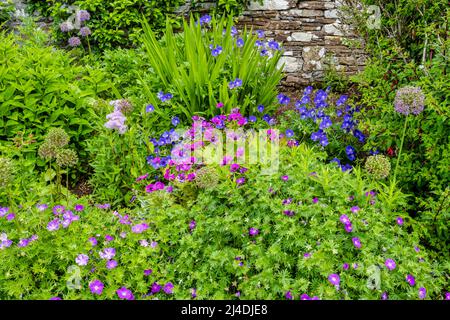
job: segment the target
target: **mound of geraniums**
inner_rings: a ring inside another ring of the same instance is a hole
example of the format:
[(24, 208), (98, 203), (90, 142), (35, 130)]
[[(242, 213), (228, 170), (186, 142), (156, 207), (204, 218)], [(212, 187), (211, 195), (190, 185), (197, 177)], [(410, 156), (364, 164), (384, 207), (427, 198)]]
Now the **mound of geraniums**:
[[(192, 164), (184, 180), (182, 167), (189, 163), (163, 165), (158, 181), (146, 175), (140, 177), (141, 192), (137, 197), (141, 208), (114, 211), (108, 204), (90, 206), (85, 202), (71, 201), (63, 206), (48, 203), (45, 199), (30, 199), (19, 208), (1, 210), (0, 227), (1, 245), (0, 298), (47, 299), (52, 298), (75, 299), (222, 299), (438, 299), (449, 298), (445, 270), (429, 259), (425, 248), (420, 246), (417, 234), (409, 232), (409, 216), (389, 205), (389, 210), (378, 194), (377, 186), (365, 180), (358, 169), (345, 173), (333, 164), (323, 164), (324, 154), (302, 144), (298, 145), (281, 136), (280, 163), (279, 171), (272, 175), (263, 175), (259, 165), (239, 165), (232, 154), (218, 165)], [(235, 129), (240, 120), (239, 111), (235, 110), (232, 115), (225, 116), (223, 128)], [(266, 132), (268, 140), (280, 138), (275, 130), (270, 129)], [(207, 132), (210, 121), (202, 120), (200, 124)]]

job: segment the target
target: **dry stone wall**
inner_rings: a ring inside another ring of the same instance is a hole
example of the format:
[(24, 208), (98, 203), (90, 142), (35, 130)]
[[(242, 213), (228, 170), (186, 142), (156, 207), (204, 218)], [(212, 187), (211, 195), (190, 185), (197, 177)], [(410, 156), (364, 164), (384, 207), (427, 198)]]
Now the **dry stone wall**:
[(360, 41), (352, 32), (349, 26), (343, 25), (340, 18), (342, 13), (339, 9), (341, 5), (338, 0), (306, 1), (300, 0), (264, 0), (262, 5), (253, 1), (240, 19), (240, 24), (252, 26), (256, 29), (264, 29), (267, 36), (283, 43), (284, 53), (281, 62), (285, 64), (285, 71), (287, 75), (283, 82), (284, 86), (300, 87), (323, 79), (326, 66), (330, 66), (346, 74), (354, 74), (364, 67), (364, 57), (363, 50), (347, 46), (348, 40)]

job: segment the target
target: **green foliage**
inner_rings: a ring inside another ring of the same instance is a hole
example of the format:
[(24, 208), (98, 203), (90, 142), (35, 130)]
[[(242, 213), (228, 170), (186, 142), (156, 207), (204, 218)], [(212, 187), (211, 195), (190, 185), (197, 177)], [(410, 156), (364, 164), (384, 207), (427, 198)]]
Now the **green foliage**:
[[(166, 91), (173, 93), (176, 102), (172, 102), (176, 114), (184, 114), (188, 120), (195, 114), (207, 115), (211, 116), (217, 114), (217, 103), (222, 102), (226, 113), (239, 104), (241, 113), (248, 114), (255, 111), (252, 106), (262, 104), (268, 106), (269, 112), (277, 93), (276, 88), (282, 77), (282, 71), (276, 67), (281, 55), (280, 51), (274, 51), (271, 58), (261, 55), (258, 48), (255, 44), (257, 37), (245, 29), (239, 37), (244, 41), (243, 47), (237, 47), (236, 38), (231, 35), (232, 19), (212, 20), (211, 27), (203, 27), (191, 17), (190, 23), (184, 22), (184, 33), (175, 35), (171, 26), (168, 22), (164, 38), (159, 42), (148, 24), (144, 22), (144, 44), (147, 49), (150, 64), (161, 82), (161, 87)], [(238, 77), (243, 83), (241, 88), (230, 90), (228, 86), (230, 81), (234, 81)], [(211, 52), (210, 45), (214, 47), (221, 46), (223, 51), (215, 57)], [(152, 94), (149, 99), (156, 107), (158, 103)]]
[(91, 0), (46, 0), (46, 2), (39, 0), (29, 0), (32, 10), (38, 9), (44, 14), (51, 16), (55, 20), (54, 31), (60, 40), (68, 41), (68, 34), (62, 33), (59, 29), (59, 25), (71, 17), (74, 13), (71, 7), (90, 11), (91, 19), (85, 24), (91, 29), (92, 33), (90, 37), (93, 41), (95, 45), (102, 49), (113, 48), (118, 46), (125, 47), (129, 47), (139, 43), (139, 38), (142, 31), (141, 26), (141, 17), (145, 16), (149, 24), (156, 30), (159, 35), (167, 20), (176, 25), (179, 18), (174, 13), (174, 9), (184, 2), (181, 0), (154, 0), (150, 1), (142, 0), (115, 0), (111, 1)]
[(4, 1), (0, 1), (0, 29), (6, 23), (10, 20), (14, 12), (15, 8), (14, 3), (11, 1), (13, 0), (8, 0)]
[[(63, 51), (50, 47), (46, 47), (40, 37), (36, 40), (32, 35), (24, 34), (19, 36), (0, 34), (0, 135), (1, 145), (7, 147), (13, 144), (12, 140), (25, 133), (34, 135), (40, 141), (49, 128), (58, 126), (64, 129), (71, 137), (73, 144), (82, 159), (86, 160), (85, 144), (84, 140), (91, 135), (94, 129), (89, 119), (90, 111), (89, 99), (98, 95), (104, 94), (110, 87), (108, 80), (103, 73), (88, 67), (77, 66), (71, 58)], [(23, 155), (27, 159), (32, 159), (39, 166), (43, 166), (43, 160), (36, 160), (37, 152), (37, 144), (29, 144), (27, 153)]]
[[(195, 0), (191, 2), (194, 9), (201, 7), (201, 5), (205, 3), (205, 2), (210, 3), (214, 3), (215, 5), (213, 8), (214, 13), (221, 16), (224, 15), (229, 15), (238, 16), (249, 6), (252, 1), (250, 0)], [(257, 0), (253, 2), (256, 2), (262, 4), (263, 0)]]
[[(23, 207), (16, 215), (22, 229), (17, 229), (15, 224), (1, 218), (0, 228), (15, 244), (21, 239), (36, 234), (39, 239), (22, 248), (15, 245), (0, 251), (0, 299), (47, 299), (56, 296), (66, 299), (117, 299), (116, 290), (123, 286), (131, 290), (137, 299), (191, 299), (191, 288), (196, 288), (198, 299), (234, 299), (239, 290), (241, 299), (284, 299), (285, 292), (290, 290), (296, 298), (303, 293), (323, 299), (380, 299), (381, 292), (387, 292), (390, 299), (418, 299), (418, 287), (427, 288), (427, 299), (443, 299), (445, 287), (448, 283), (448, 266), (436, 264), (423, 246), (418, 253), (414, 248), (420, 240), (416, 231), (411, 232), (409, 226), (415, 223), (401, 210), (401, 202), (394, 204), (392, 210), (386, 210), (385, 203), (376, 196), (367, 196), (366, 192), (378, 187), (363, 179), (359, 170), (354, 176), (322, 163), (323, 155), (301, 144), (298, 148), (281, 148), (281, 171), (274, 176), (261, 175), (257, 166), (249, 166), (247, 183), (238, 187), (226, 176), (221, 175), (219, 184), (214, 188), (197, 190), (192, 202), (179, 202), (185, 195), (179, 188), (172, 195), (163, 191), (139, 196), (142, 207), (135, 210), (121, 210), (117, 213), (88, 206), (81, 212), (79, 221), (73, 221), (69, 227), (50, 232), (44, 227), (55, 217), (50, 208), (40, 212), (35, 207), (36, 200), (49, 201), (43, 194), (36, 194), (22, 203)], [(99, 252), (108, 247), (115, 248), (118, 267), (110, 270), (99, 256)], [(145, 296), (153, 282), (174, 284), (174, 294), (170, 295), (160, 292), (152, 296)], [(91, 294), (87, 285), (96, 278), (106, 285), (101, 297)], [(353, 232), (347, 233), (338, 218), (345, 213), (352, 220)], [(131, 233), (131, 227), (143, 220), (149, 224), (149, 229), (141, 234)], [(326, 278), (333, 273), (339, 274), (341, 279), (340, 290), (331, 285)], [(88, 254), (88, 266), (77, 266), (74, 259), (80, 254)], [(396, 260), (396, 269), (389, 272), (384, 265), (387, 258)], [(417, 285), (412, 287), (404, 280), (407, 273), (415, 276)], [(129, 225), (119, 223), (119, 219), (127, 214), (133, 222)], [(352, 237), (359, 237), (363, 246), (358, 250), (352, 243)], [(248, 236), (249, 228), (257, 228), (261, 232), (254, 237)], [(395, 221), (397, 216), (405, 217), (405, 225), (399, 226)], [(92, 236), (99, 240), (94, 248), (88, 240)], [(296, 212), (292, 217), (283, 214), (284, 209)], [(76, 202), (72, 199), (65, 207), (71, 210)], [(76, 285), (79, 279), (79, 288), (69, 289), (68, 282)], [(360, 210), (354, 214), (349, 209), (353, 206), (359, 206)], [(111, 242), (104, 241), (106, 234), (115, 237)], [(189, 222), (196, 220), (196, 226), (190, 231)], [(280, 180), (280, 175), (289, 175), (289, 181)], [(285, 205), (281, 202), (291, 197), (293, 202)], [(146, 269), (153, 269), (150, 276), (143, 275)], [(343, 263), (350, 264), (350, 270), (343, 270)]]

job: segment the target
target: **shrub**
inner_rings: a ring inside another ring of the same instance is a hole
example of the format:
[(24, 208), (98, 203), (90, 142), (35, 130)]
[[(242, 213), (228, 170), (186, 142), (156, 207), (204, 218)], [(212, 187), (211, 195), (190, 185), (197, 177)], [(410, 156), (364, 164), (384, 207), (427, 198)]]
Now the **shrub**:
[[(90, 111), (89, 99), (105, 93), (110, 87), (105, 75), (97, 70), (77, 66), (69, 56), (64, 52), (51, 47), (46, 47), (44, 41), (35, 42), (32, 35), (15, 36), (2, 34), (0, 48), (0, 138), (2, 146), (11, 146), (17, 138), (26, 133), (31, 134), (40, 141), (50, 127), (60, 126), (70, 135), (74, 146), (85, 163), (87, 157), (84, 140), (91, 135), (94, 130), (89, 119)], [(43, 167), (43, 161), (36, 159), (37, 153), (37, 144), (28, 144), (27, 152), (23, 155), (25, 159), (32, 159), (39, 167)], [(82, 167), (77, 168), (82, 171)]]
[(66, 44), (70, 35), (60, 31), (60, 24), (69, 20), (76, 14), (76, 10), (85, 10), (89, 11), (91, 18), (85, 25), (90, 28), (92, 33), (90, 37), (97, 46), (101, 49), (113, 48), (118, 46), (129, 47), (135, 44), (139, 43), (139, 35), (141, 31), (141, 17), (145, 16), (147, 20), (159, 35), (167, 20), (171, 23), (176, 23), (177, 18), (174, 13), (175, 8), (182, 4), (183, 0), (154, 0), (150, 1), (140, 0), (133, 0), (125, 1), (119, 0), (109, 1), (87, 0), (47, 0), (46, 2), (33, 0), (28, 0), (31, 5), (30, 10), (40, 10), (44, 15), (51, 16), (54, 22), (54, 32), (58, 39), (62, 40)]

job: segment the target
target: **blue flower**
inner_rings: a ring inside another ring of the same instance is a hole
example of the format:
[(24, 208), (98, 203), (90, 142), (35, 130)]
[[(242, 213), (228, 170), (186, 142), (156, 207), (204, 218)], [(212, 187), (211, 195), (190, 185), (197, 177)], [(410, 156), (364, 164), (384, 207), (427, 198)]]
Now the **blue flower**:
[(256, 116), (250, 115), (249, 117), (249, 121), (252, 122), (256, 122), (257, 120)]
[(279, 101), (280, 104), (287, 104), (285, 105), (289, 104), (290, 100), (290, 98), (285, 95), (281, 93), (277, 96), (277, 97)]
[(354, 161), (356, 158), (356, 151), (353, 147), (349, 145), (349, 146), (346, 147), (345, 150), (347, 156), (350, 161)]
[(203, 15), (200, 19), (200, 25), (209, 24), (211, 21), (211, 16), (207, 15)]
[(147, 113), (152, 112), (155, 110), (154, 106), (151, 104), (150, 104), (146, 106), (146, 111)]
[(255, 42), (255, 45), (260, 47), (264, 47), (264, 43), (262, 41), (258, 40)]
[(355, 129), (353, 133), (353, 134), (359, 141), (363, 143), (365, 142), (365, 138), (366, 138), (364, 134), (360, 131), (357, 129)]
[(238, 32), (235, 26), (232, 26), (231, 29), (231, 34), (234, 38), (235, 34), (236, 36)]
[(258, 105), (257, 109), (261, 114), (264, 110), (264, 106), (262, 105)]
[(348, 97), (347, 95), (343, 95), (337, 100), (336, 105), (336, 106), (340, 106), (344, 104), (347, 101)]
[(243, 47), (244, 45), (244, 40), (242, 38), (238, 38), (236, 42), (237, 47)]
[(273, 50), (280, 50), (280, 46), (279, 46), (278, 42), (272, 40), (268, 42), (269, 49), (270, 47)]
[(378, 148), (374, 148), (368, 152), (370, 153), (368, 154), (372, 155), (376, 155), (380, 153), (379, 149)]
[(263, 56), (268, 56), (269, 55), (269, 51), (265, 49), (261, 50), (261, 51), (260, 55)]
[(348, 171), (353, 169), (353, 167), (349, 164), (345, 164), (347, 165), (343, 165), (342, 164), (341, 169), (343, 172)]
[(233, 81), (229, 82), (229, 88), (232, 89), (237, 88), (241, 86), (242, 86), (242, 80), (238, 78), (237, 78)]
[(162, 101), (160, 102), (164, 102), (168, 101), (173, 98), (173, 95), (170, 93), (164, 94), (163, 90), (162, 92), (161, 90), (159, 93), (158, 91), (157, 97)]
[(304, 90), (304, 95), (308, 95), (312, 93), (313, 89), (313, 87), (311, 86), (307, 86)]
[(174, 126), (177, 126), (180, 122), (179, 118), (175, 116), (176, 117), (173, 117), (171, 121)]
[(210, 45), (211, 52), (212, 56), (216, 57), (222, 52), (223, 48), (220, 46), (219, 45), (214, 48), (213, 45)]
[(319, 128), (323, 130), (331, 126), (332, 125), (332, 121), (331, 120), (328, 116), (324, 116), (322, 119), (322, 121), (319, 126)]
[(258, 30), (256, 31), (258, 38), (263, 38), (265, 35), (263, 30)]
[(294, 131), (290, 129), (287, 129), (286, 132), (286, 137), (290, 138), (294, 136)]
[(336, 158), (333, 158), (330, 162), (330, 163), (333, 162), (337, 163), (340, 167), (341, 163), (339, 159), (335, 157)]

